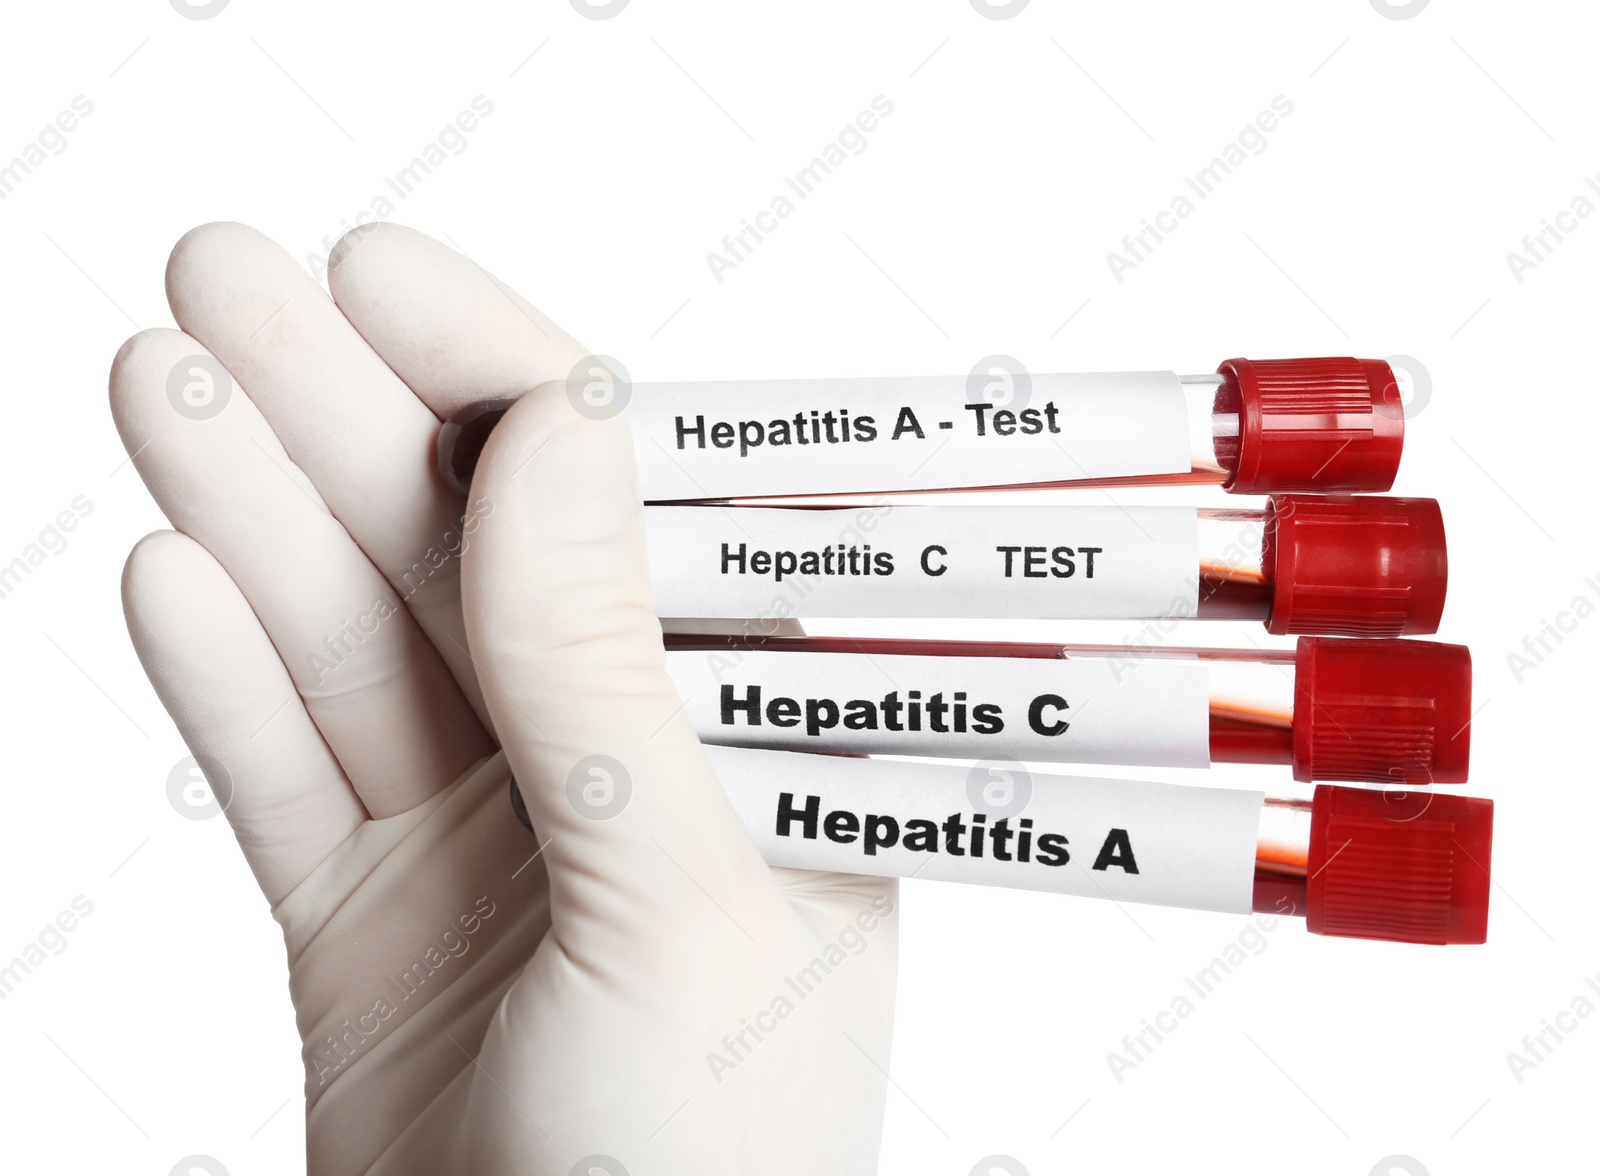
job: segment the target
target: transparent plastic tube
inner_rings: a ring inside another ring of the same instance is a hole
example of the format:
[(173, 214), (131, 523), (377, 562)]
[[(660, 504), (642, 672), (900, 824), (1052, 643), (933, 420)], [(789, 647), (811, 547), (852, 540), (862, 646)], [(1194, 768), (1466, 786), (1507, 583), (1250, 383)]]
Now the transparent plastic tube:
[[(1474, 798), (1318, 785), (1311, 800), (1268, 797), (1264, 792), (1033, 774), (1019, 767), (863, 759), (712, 746), (706, 753), (744, 827), (769, 865), (791, 868), (991, 885), (1210, 911), (1303, 916), (1314, 934), (1432, 944), (1481, 943), (1486, 938), (1493, 802)], [(510, 796), (519, 821), (532, 828), (514, 780)]]
[[(651, 502), (716, 501), (770, 497), (882, 494), (958, 489), (1212, 482), (1239, 493), (1385, 491), (1394, 481), (1403, 442), (1403, 411), (1395, 376), (1384, 361), (1335, 358), (1224, 362), (1216, 375), (1180, 376), (1171, 372), (1031, 374), (999, 356), (983, 361), (967, 376), (763, 380), (632, 385), (603, 357), (591, 357), (572, 371), (564, 389), (576, 412), (598, 420), (624, 414), (632, 427), (644, 500)], [(440, 469), (446, 481), (464, 493), (486, 436), (510, 402), (476, 404), (451, 418), (439, 436)]]
[(1466, 647), (1425, 641), (1301, 638), (1294, 650), (1231, 650), (798, 636), (776, 637), (671, 633), (665, 636), (668, 669), (702, 740), (725, 745), (847, 754), (888, 754), (1023, 761), (1201, 767), (1217, 762), (1288, 765), (1295, 779), (1417, 785), (1459, 783), (1467, 779), (1471, 715), (1471, 662)]
[(1076, 618), (1255, 619), (1272, 631), (1377, 637), (1436, 632), (1448, 575), (1444, 530), (1437, 503), (1424, 499), (1277, 494), (1261, 510), (1102, 506), (912, 506), (881, 502), (850, 507), (653, 506), (645, 511), (657, 612), (664, 617), (889, 616)]

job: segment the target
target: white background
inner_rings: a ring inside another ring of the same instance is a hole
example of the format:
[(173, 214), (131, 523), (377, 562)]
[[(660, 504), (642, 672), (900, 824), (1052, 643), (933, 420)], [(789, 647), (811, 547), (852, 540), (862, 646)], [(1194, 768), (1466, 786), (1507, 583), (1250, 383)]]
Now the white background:
[[(236, 0), (213, 20), (186, 19), (165, 0), (6, 6), (0, 103), (0, 163), (83, 94), (94, 112), (0, 204), (0, 350), (7, 367), (0, 564), (81, 494), (94, 510), (0, 607), (7, 764), (0, 838), (0, 960), (11, 958), (79, 894), (94, 911), (0, 1006), (0, 1169), (161, 1173), (193, 1152), (216, 1157), (234, 1175), (294, 1171), (302, 1164), (299, 1055), (279, 938), (223, 820), (182, 820), (166, 800), (166, 774), (186, 753), (137, 666), (119, 614), (117, 576), (129, 545), (163, 523), (123, 456), (104, 403), (110, 356), (134, 329), (169, 324), (161, 280), (167, 250), (187, 227), (218, 218), (250, 222), (303, 258), (329, 243), (478, 94), (495, 110), (391, 217), (461, 247), (639, 380), (964, 372), (989, 353), (1011, 353), (1034, 370), (1209, 369), (1226, 356), (1411, 355), (1430, 373), (1431, 400), (1415, 404), (1397, 492), (1440, 497), (1451, 535), (1452, 584), (1442, 637), (1471, 644), (1477, 665), (1472, 792), (1498, 801), (1490, 944), (1442, 949), (1318, 939), (1289, 920), (1139, 1067), (1116, 1082), (1105, 1060), (1245, 927), (1237, 918), (925, 883), (905, 886), (901, 988), (882, 1171), (966, 1174), (981, 1156), (1010, 1155), (1032, 1172), (1286, 1171), (1364, 1175), (1393, 1153), (1434, 1175), (1574, 1167), (1558, 1156), (1590, 1142), (1600, 1017), (1589, 1017), (1518, 1083), (1506, 1059), (1600, 974), (1593, 890), (1592, 673), (1600, 622), (1583, 620), (1518, 680), (1507, 656), (1581, 597), (1600, 603), (1592, 514), (1596, 216), (1517, 280), (1506, 260), (1600, 170), (1589, 7), (1436, 2), (1410, 20), (1386, 19), (1366, 0), (1295, 4), (1032, 3), (1010, 20), (985, 19), (966, 0), (769, 6), (636, 0), (612, 20), (586, 19), (564, 0), (439, 5)], [(719, 284), (705, 258), (881, 93), (895, 109), (823, 186)], [(1150, 257), (1116, 281), (1105, 258), (1280, 94), (1294, 112)], [(895, 631), (1119, 640), (1119, 624), (907, 625)], [(1277, 788), (1286, 770), (1122, 773)], [(1222, 646), (1265, 640), (1259, 626), (1191, 623), (1180, 640)], [(1120, 501), (1223, 503), (1220, 492), (1117, 492)]]

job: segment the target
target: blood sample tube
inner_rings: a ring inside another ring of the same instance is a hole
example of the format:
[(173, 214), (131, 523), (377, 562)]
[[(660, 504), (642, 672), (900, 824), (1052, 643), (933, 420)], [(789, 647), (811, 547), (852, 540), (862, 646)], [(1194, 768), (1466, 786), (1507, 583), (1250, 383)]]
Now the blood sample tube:
[[(1315, 934), (1429, 944), (1485, 942), (1490, 881), (1493, 803), (1487, 799), (1318, 785), (1311, 800), (1269, 797), (1264, 792), (1035, 774), (1015, 764), (962, 765), (856, 758), (713, 746), (706, 752), (739, 817), (769, 865), (793, 868), (1003, 886), (1138, 903), (1235, 913), (1265, 912), (1302, 916)], [(510, 796), (519, 821), (532, 828), (514, 780)]]
[(1435, 944), (1485, 941), (1493, 802), (1476, 798), (1318, 786), (1311, 801), (1269, 799), (1263, 792), (1039, 775), (1012, 765), (955, 765), (856, 759), (734, 748), (708, 748), (711, 760), (747, 829), (770, 865), (989, 884), (1206, 910), (1302, 914), (1312, 933)]
[(1293, 650), (1224, 650), (826, 637), (773, 637), (667, 633), (667, 665), (698, 734), (708, 743), (787, 750), (1200, 768), (1216, 762), (1289, 765), (1299, 781), (1360, 781), (1398, 785), (1454, 784), (1467, 780), (1471, 716), (1471, 662), (1467, 647), (1424, 641), (1301, 637)]
[(853, 617), (1204, 618), (1263, 620), (1269, 632), (1382, 637), (1436, 632), (1444, 602), (1447, 568), (1444, 528), (1437, 504), (1429, 499), (1277, 494), (1260, 510), (1213, 510), (1177, 507), (1065, 506), (913, 506), (884, 501), (847, 507), (654, 506), (644, 511), (657, 613), (673, 618)]
[(1485, 939), (1490, 882), (1493, 802), (1488, 799), (1441, 795), (1425, 791), (1372, 790), (1318, 785), (1311, 800), (1267, 797), (1262, 805), (1251, 903), (1256, 911), (1283, 910), (1287, 901), (1306, 915), (1308, 930), (1320, 934), (1423, 943), (1482, 943)]
[[(1346, 358), (1224, 361), (1215, 375), (1180, 376), (1171, 372), (1035, 374), (982, 365), (966, 376), (765, 380), (631, 385), (596, 358), (575, 368), (563, 391), (576, 410), (594, 419), (624, 414), (632, 428), (644, 501), (671, 502), (1083, 484), (1217, 483), (1236, 493), (1386, 491), (1393, 483), (1404, 442), (1401, 394), (1387, 362)], [(485, 438), (510, 401), (476, 404), (452, 417), (439, 434), (440, 469), (447, 482), (465, 494)]]

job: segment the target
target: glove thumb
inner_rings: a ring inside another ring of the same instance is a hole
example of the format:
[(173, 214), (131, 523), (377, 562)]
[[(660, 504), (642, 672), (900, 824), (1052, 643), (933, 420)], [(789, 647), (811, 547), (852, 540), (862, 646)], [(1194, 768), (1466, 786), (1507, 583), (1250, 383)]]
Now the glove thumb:
[(469, 644), (491, 716), (521, 790), (550, 877), (553, 931), (569, 951), (580, 951), (618, 935), (635, 961), (642, 944), (685, 933), (678, 911), (693, 902), (719, 934), (755, 932), (778, 902), (776, 887), (705, 758), (665, 668), (660, 626), (654, 615), (632, 441), (619, 405), (599, 407), (562, 384), (544, 384), (521, 398), (495, 427), (477, 464), (464, 532), (463, 596)]

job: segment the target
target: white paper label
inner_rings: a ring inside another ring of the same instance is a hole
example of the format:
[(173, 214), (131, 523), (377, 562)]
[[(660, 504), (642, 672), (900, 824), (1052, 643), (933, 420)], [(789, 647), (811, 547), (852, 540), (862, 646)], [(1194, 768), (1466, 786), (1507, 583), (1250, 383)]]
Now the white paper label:
[(707, 755), (747, 829), (769, 865), (797, 868), (997, 885), (1168, 906), (1247, 914), (1252, 908), (1254, 862), (1264, 793), (1144, 782), (1036, 775), (1014, 764), (948, 765), (845, 758), (708, 746)]
[(831, 752), (1189, 767), (1209, 766), (1208, 667), (1197, 661), (951, 657), (724, 649), (668, 652), (666, 661), (696, 730), (707, 743)]
[(1198, 525), (1194, 508), (1150, 507), (960, 506), (936, 507), (877, 504), (826, 510), (706, 506), (645, 508), (645, 519), (656, 611), (662, 617), (780, 618), (785, 617), (1187, 618), (1196, 615), (1198, 597)]
[(1182, 473), (1191, 470), (1189, 427), (1181, 385), (1173, 372), (1014, 375), (998, 369), (964, 376), (671, 383), (634, 386), (624, 411), (634, 437), (645, 501), (942, 489)]

